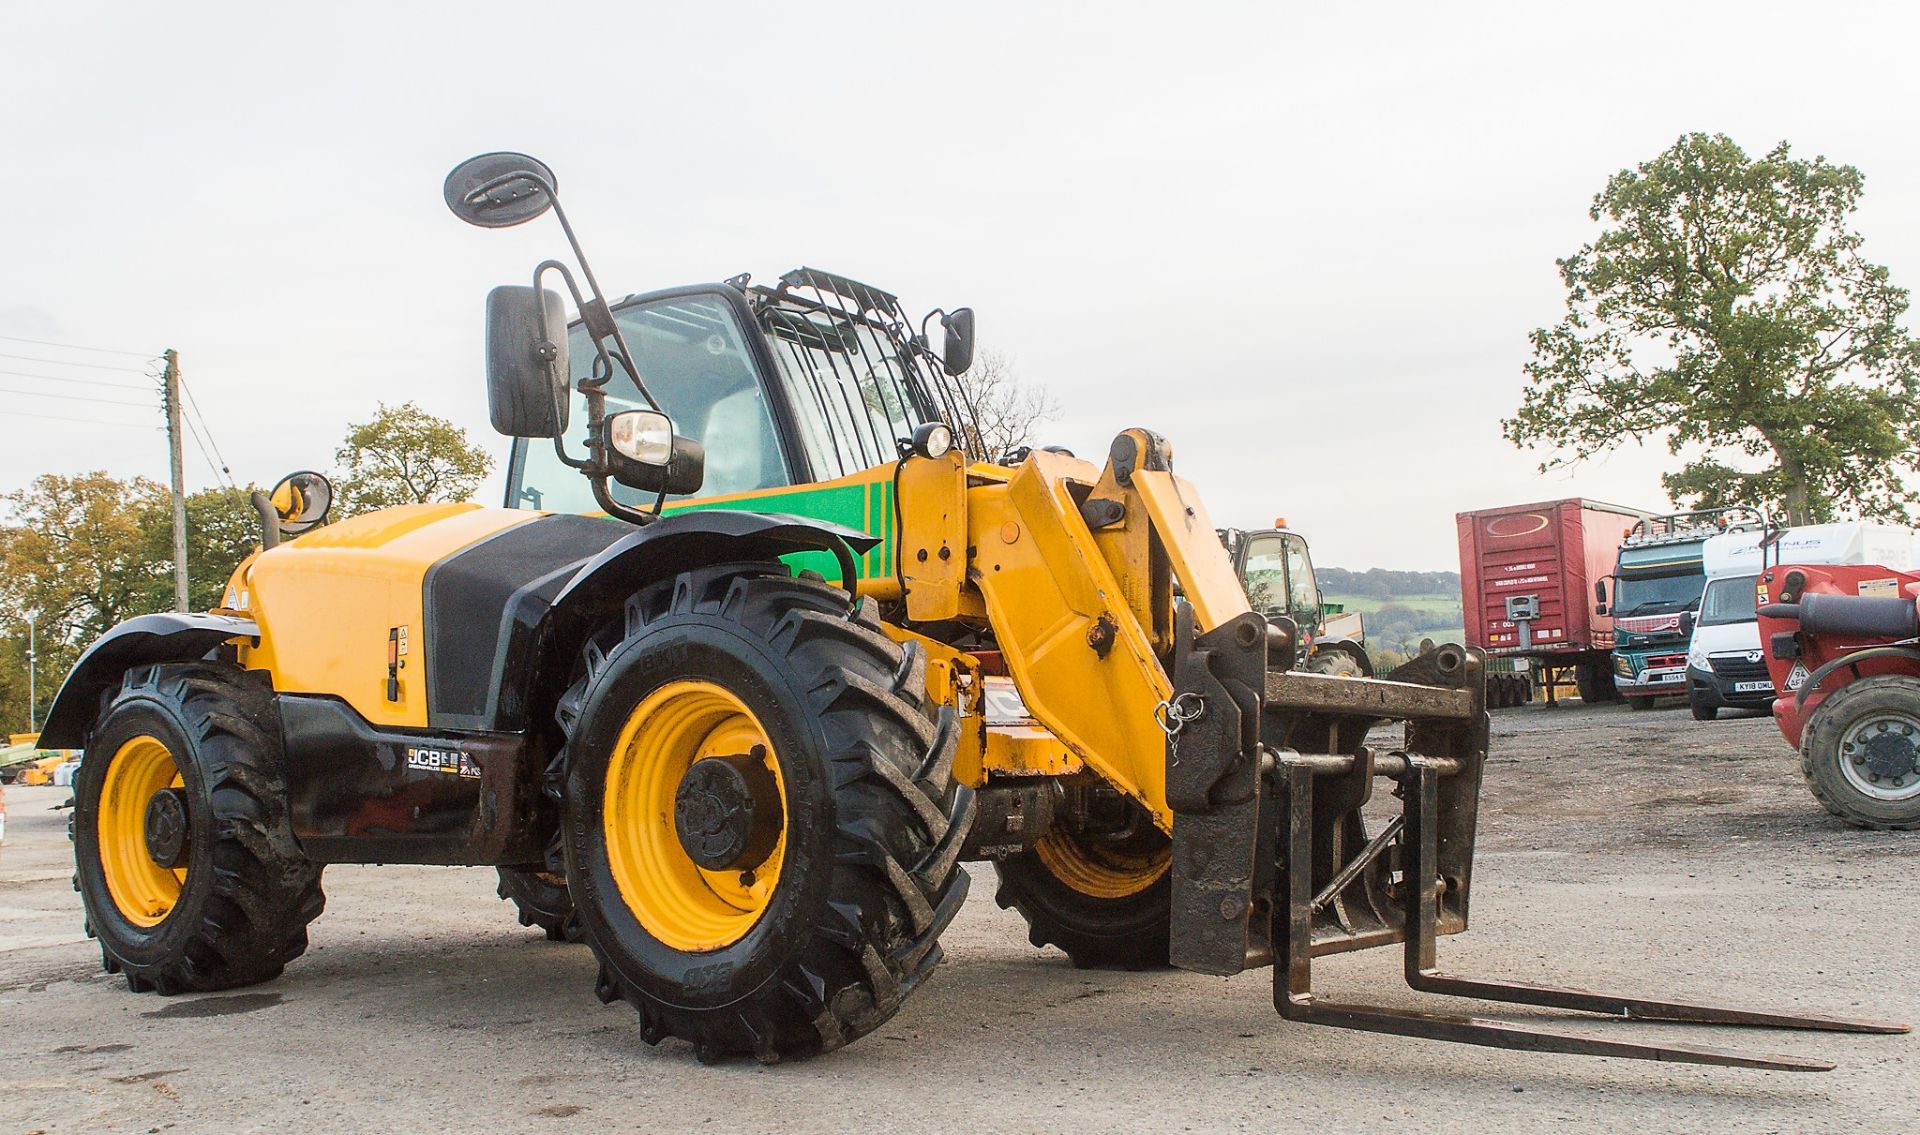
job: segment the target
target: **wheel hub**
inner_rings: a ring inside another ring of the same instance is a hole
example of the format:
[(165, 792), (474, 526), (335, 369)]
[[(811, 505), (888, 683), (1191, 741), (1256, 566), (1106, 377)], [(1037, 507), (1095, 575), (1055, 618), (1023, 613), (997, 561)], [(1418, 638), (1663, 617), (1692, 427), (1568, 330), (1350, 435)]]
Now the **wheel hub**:
[(1861, 749), (1864, 753), (1864, 766), (1868, 773), (1883, 779), (1899, 780), (1916, 771), (1916, 749), (1915, 738), (1887, 728), (1884, 722), (1879, 729), (1869, 731), (1862, 739)]
[(144, 814), (144, 834), (147, 853), (157, 866), (174, 870), (185, 865), (189, 844), (189, 823), (185, 791), (177, 786), (159, 789), (149, 799)]
[(776, 845), (783, 825), (780, 790), (765, 762), (765, 749), (757, 745), (749, 754), (707, 757), (694, 762), (681, 779), (675, 797), (675, 829), (683, 850), (697, 865), (709, 871), (749, 870), (766, 860)]

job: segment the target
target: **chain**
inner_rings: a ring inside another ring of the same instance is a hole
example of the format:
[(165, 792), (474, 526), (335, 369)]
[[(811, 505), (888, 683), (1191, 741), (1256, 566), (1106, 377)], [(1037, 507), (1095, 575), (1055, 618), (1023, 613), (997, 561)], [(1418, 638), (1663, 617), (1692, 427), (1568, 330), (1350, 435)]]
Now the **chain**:
[(1180, 734), (1189, 723), (1203, 716), (1205, 711), (1205, 700), (1199, 693), (1188, 691), (1160, 703), (1154, 709), (1155, 722), (1168, 737), (1170, 765), (1177, 765), (1179, 761), (1178, 751)]

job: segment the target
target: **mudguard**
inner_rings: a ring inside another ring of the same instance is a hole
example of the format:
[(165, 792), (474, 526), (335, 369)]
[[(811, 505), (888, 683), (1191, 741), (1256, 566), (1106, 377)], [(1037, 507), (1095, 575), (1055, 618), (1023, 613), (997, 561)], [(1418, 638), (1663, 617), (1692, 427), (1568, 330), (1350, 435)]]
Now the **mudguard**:
[(252, 619), (222, 615), (168, 612), (138, 616), (120, 623), (93, 643), (70, 671), (45, 718), (39, 744), (48, 748), (79, 748), (100, 707), (101, 696), (119, 683), (126, 671), (136, 665), (199, 660), (230, 638), (259, 636), (259, 628)]
[(713, 509), (701, 509), (671, 515), (640, 528), (593, 556), (552, 601), (557, 612), (598, 607), (610, 598), (619, 603), (639, 585), (707, 564), (772, 558), (800, 552), (829, 552), (840, 564), (842, 586), (852, 591), (857, 577), (853, 553), (864, 553), (880, 542), (877, 538), (853, 528), (797, 515)]

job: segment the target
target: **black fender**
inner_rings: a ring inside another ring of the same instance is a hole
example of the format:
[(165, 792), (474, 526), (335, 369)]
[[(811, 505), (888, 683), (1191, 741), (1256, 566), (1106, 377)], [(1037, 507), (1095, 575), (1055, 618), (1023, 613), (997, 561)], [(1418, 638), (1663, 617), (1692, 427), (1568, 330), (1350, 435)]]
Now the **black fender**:
[(580, 568), (553, 600), (554, 611), (564, 613), (605, 607), (610, 600), (618, 604), (639, 587), (703, 565), (737, 561), (769, 560), (797, 552), (818, 551), (832, 553), (840, 564), (842, 586), (852, 592), (857, 576), (854, 553), (864, 553), (880, 542), (875, 536), (837, 524), (795, 515), (714, 509), (677, 513), (642, 527), (602, 550)]
[(117, 686), (128, 669), (143, 664), (192, 661), (204, 658), (222, 643), (236, 637), (259, 637), (259, 628), (252, 619), (223, 615), (167, 612), (138, 616), (120, 623), (93, 642), (69, 672), (45, 717), (39, 743), (42, 748), (81, 748), (89, 729), (100, 709), (103, 696)]
[(430, 713), (434, 726), (517, 731), (541, 721), (552, 702), (566, 686), (581, 645), (594, 629), (620, 614), (628, 597), (646, 586), (694, 568), (717, 563), (771, 561), (795, 552), (827, 552), (839, 561), (842, 585), (851, 590), (856, 580), (855, 554), (870, 550), (880, 541), (864, 532), (828, 522), (792, 515), (716, 509), (677, 513), (625, 533), (579, 564), (557, 589), (523, 589), (501, 624), (533, 632), (524, 639), (508, 633), (492, 652), (490, 691), (495, 691), (482, 714), (472, 716)]

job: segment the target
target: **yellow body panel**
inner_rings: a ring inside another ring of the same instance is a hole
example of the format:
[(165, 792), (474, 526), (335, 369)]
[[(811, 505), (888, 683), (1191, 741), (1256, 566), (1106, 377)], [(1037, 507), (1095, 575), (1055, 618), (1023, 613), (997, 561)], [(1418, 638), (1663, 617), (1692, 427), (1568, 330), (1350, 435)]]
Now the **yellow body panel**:
[(1133, 485), (1148, 513), (1189, 603), (1193, 605), (1196, 630), (1205, 632), (1251, 610), (1243, 584), (1222, 547), (1215, 528), (1197, 492), (1190, 483), (1168, 471), (1137, 470), (1132, 476)]
[(1118, 790), (1138, 800), (1164, 831), (1171, 831), (1172, 813), (1165, 799), (1165, 737), (1155, 722), (1154, 710), (1172, 691), (1145, 627), (1133, 615), (1119, 580), (1079, 513), (1072, 486), (1093, 484), (1100, 472), (1083, 461), (1053, 452), (1036, 452), (1004, 484), (977, 486), (968, 495), (970, 541), (977, 551), (969, 579), (984, 597), (994, 635), (1030, 713)]
[[(534, 520), (543, 513), (466, 504), (424, 504), (390, 508), (316, 529), (253, 558), (237, 573), (224, 607), (251, 616), (262, 629), (258, 647), (242, 641), (238, 651), (242, 666), (269, 671), (277, 692), (335, 694), (376, 725), (419, 727), (427, 726), (423, 597), (423, 577), (434, 563), (497, 532)], [(388, 699), (389, 639), (398, 630), (398, 698)]]

